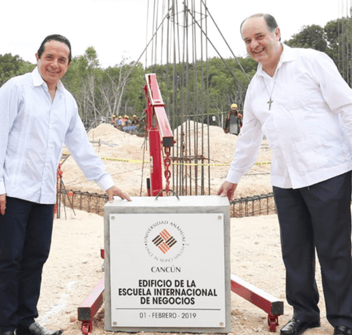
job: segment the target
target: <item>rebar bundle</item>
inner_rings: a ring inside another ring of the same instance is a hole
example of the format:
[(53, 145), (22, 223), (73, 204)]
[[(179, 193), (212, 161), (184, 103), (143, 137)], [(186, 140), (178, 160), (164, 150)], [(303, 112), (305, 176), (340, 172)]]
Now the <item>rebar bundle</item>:
[[(157, 75), (161, 88), (165, 87), (167, 92), (173, 92), (168, 95), (163, 94), (167, 113), (176, 143), (172, 151), (172, 161), (178, 164), (173, 164), (171, 188), (179, 195), (203, 195), (210, 194), (211, 163), (210, 150), (212, 139), (209, 135), (209, 125), (222, 126), (222, 113), (229, 108), (229, 101), (224, 101), (222, 106), (212, 106), (209, 97), (209, 47), (213, 48), (222, 60), (224, 65), (234, 78), (236, 83), (235, 95), (230, 98), (231, 103), (235, 101), (242, 106), (245, 90), (233, 71), (217, 50), (208, 33), (210, 18), (213, 29), (215, 27), (223, 37), (210, 13), (205, 0), (148, 0), (147, 39), (149, 41), (147, 50), (145, 54), (145, 67)], [(166, 70), (160, 71), (160, 64), (166, 65)]]

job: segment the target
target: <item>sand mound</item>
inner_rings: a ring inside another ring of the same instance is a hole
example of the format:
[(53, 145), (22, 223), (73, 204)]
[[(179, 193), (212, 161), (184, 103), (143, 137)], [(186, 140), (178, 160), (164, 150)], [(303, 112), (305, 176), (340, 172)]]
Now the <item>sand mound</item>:
[[(147, 195), (145, 179), (150, 176), (149, 155), (149, 144), (144, 138), (121, 131), (108, 124), (102, 124), (88, 132), (88, 138), (99, 156), (103, 158), (109, 172), (114, 178), (116, 185), (133, 196)], [(210, 182), (211, 194), (215, 194), (226, 176), (235, 151), (238, 137), (234, 135), (224, 133), (221, 127), (209, 126), (191, 121), (187, 121), (174, 130), (174, 137), (177, 141), (174, 148), (174, 155), (180, 156), (181, 151), (183, 157), (192, 157), (196, 156), (206, 158), (205, 163), (210, 159)], [(270, 177), (270, 165), (255, 165), (242, 180), (236, 192), (236, 197), (243, 197), (271, 192)], [(85, 191), (93, 193), (103, 193), (94, 182), (88, 182), (71, 156), (63, 163), (63, 179), (66, 189)], [(271, 162), (271, 151), (266, 140), (263, 141), (257, 162)], [(208, 176), (208, 167), (204, 167), (204, 172), (207, 184)], [(194, 152), (194, 141), (198, 142), (198, 151)], [(65, 148), (63, 152), (68, 152)], [(198, 172), (200, 176), (200, 166)]]

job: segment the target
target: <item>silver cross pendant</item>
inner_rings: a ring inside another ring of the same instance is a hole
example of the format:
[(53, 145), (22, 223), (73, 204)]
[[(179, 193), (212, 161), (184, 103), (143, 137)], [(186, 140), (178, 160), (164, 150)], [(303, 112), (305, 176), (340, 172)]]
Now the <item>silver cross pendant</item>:
[(271, 105), (273, 102), (273, 101), (270, 96), (270, 100), (267, 102), (269, 105), (269, 110), (271, 110)]

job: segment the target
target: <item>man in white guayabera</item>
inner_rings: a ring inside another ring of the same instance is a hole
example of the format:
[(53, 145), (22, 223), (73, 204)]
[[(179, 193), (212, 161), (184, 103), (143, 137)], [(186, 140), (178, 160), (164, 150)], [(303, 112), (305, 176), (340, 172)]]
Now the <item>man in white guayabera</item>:
[(10, 79), (0, 90), (0, 306), (0, 335), (27, 335), (60, 335), (62, 330), (50, 331), (38, 324), (34, 319), (38, 316), (37, 305), (40, 293), (41, 279), (43, 266), (49, 255), (52, 231), (54, 206), (56, 199), (56, 186), (57, 170), (61, 157), (63, 144), (65, 144), (87, 178), (96, 182), (107, 194), (110, 202), (115, 194), (124, 199), (131, 200), (128, 195), (115, 186), (110, 174), (106, 172), (105, 166), (90, 144), (84, 127), (79, 117), (76, 103), (73, 97), (64, 87), (60, 80), (68, 69), (71, 59), (71, 46), (69, 41), (61, 35), (50, 35), (44, 39), (36, 55), (37, 65), (33, 72)]
[(221, 186), (217, 194), (233, 199), (235, 190), (240, 179), (255, 163), (264, 133), (272, 149), (271, 178), (280, 226), (282, 251), (286, 272), (286, 297), (294, 312), (292, 319), (280, 329), (282, 335), (302, 334), (307, 329), (320, 326), (319, 296), (315, 276), (315, 250), (317, 253), (321, 267), (327, 319), (334, 328), (334, 335), (352, 334), (352, 279), (351, 256), (351, 215), (350, 211), (352, 156), (352, 91), (340, 75), (333, 61), (324, 53), (309, 49), (291, 48), (281, 43), (280, 30), (275, 19), (269, 14), (256, 14), (244, 20), (240, 28), (249, 55), (260, 64), (248, 88), (244, 105), (244, 119), (235, 154), (225, 182)]

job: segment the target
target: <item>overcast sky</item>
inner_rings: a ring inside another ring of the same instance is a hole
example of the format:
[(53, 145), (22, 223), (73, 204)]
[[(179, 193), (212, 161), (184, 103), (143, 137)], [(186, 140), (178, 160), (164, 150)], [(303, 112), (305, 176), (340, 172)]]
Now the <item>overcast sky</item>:
[[(96, 50), (102, 67), (115, 66), (125, 57), (135, 60), (139, 58), (147, 43), (146, 29), (148, 4), (154, 3), (154, 0), (62, 0), (58, 1), (36, 0), (1, 0), (0, 41), (0, 54), (10, 53), (19, 56), (26, 61), (35, 62), (35, 54), (42, 40), (49, 34), (58, 33), (66, 36), (71, 42), (74, 56), (83, 55), (88, 46), (93, 46)], [(351, 0), (297, 0), (293, 1), (283, 0), (203, 0), (207, 5), (210, 13), (236, 56), (245, 56), (245, 50), (239, 32), (239, 26), (243, 19), (254, 13), (265, 12), (272, 14), (277, 20), (281, 30), (283, 40), (288, 39), (306, 25), (316, 24), (323, 26), (329, 21), (346, 15)], [(208, 29), (212, 30), (213, 42), (224, 58), (231, 57), (231, 53), (221, 41), (220, 35), (216, 36), (216, 28), (208, 18)], [(209, 56), (216, 56), (216, 52), (210, 47)], [(183, 0), (179, 0), (180, 6)], [(200, 0), (194, 0), (199, 4)]]

